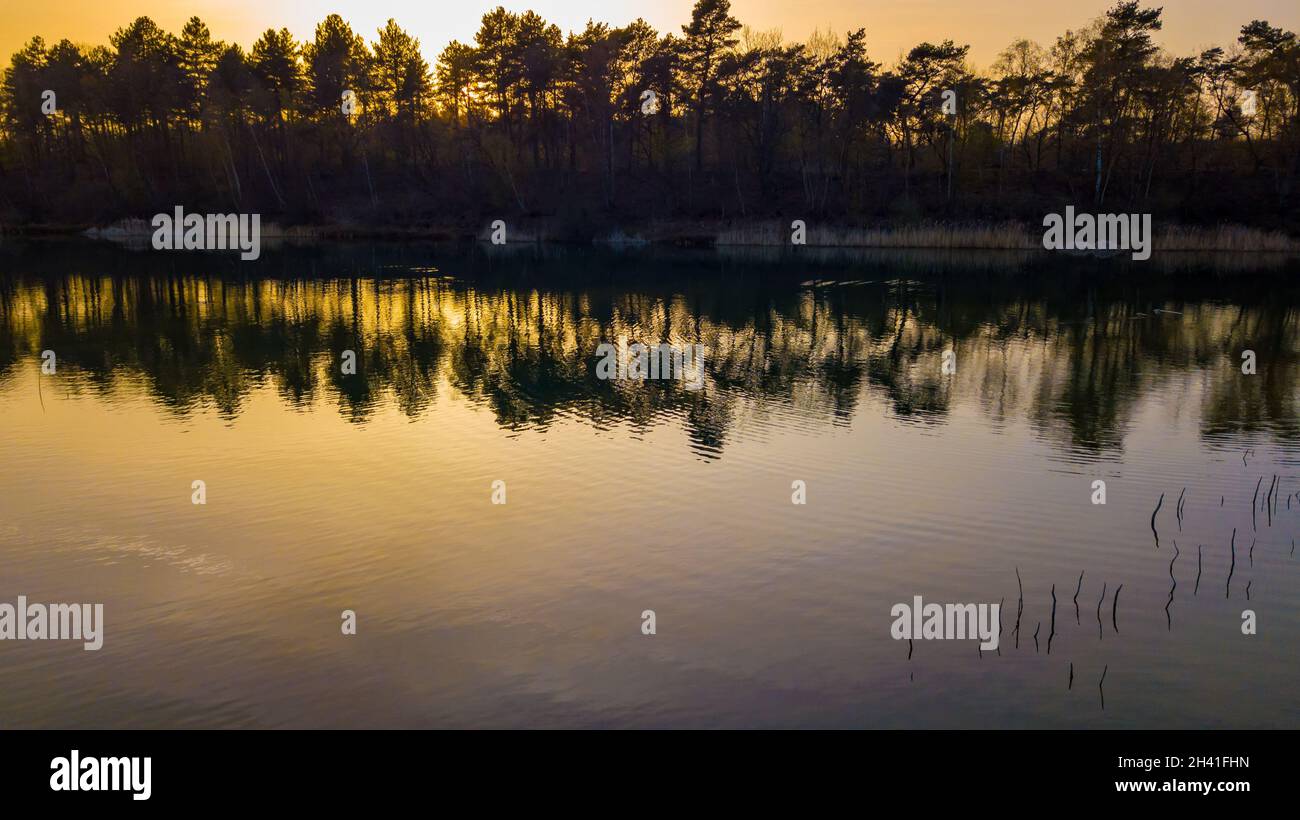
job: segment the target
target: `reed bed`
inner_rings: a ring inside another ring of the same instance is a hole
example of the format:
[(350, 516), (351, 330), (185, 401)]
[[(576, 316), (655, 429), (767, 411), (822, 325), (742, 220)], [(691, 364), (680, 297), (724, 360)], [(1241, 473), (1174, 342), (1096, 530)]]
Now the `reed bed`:
[(1223, 251), (1246, 252), (1300, 252), (1300, 241), (1278, 231), (1267, 231), (1239, 225), (1221, 225), (1211, 228), (1195, 228), (1180, 226), (1157, 230), (1154, 245), (1156, 251)]
[[(1019, 250), (1041, 248), (1041, 239), (1018, 222), (980, 224), (961, 224), (925, 223), (894, 228), (866, 227), (808, 226), (806, 235), (807, 245), (823, 247), (928, 248)], [(763, 223), (722, 229), (717, 233), (716, 245), (790, 245), (792, 229), (782, 223)]]
[[(806, 245), (812, 247), (895, 248), (1018, 250), (1042, 249), (1041, 230), (1018, 222), (973, 223), (942, 223), (932, 222), (898, 227), (850, 227), (809, 225), (806, 232)], [(1238, 225), (1220, 225), (1211, 227), (1174, 226), (1156, 230), (1153, 245), (1155, 251), (1300, 253), (1300, 241), (1279, 231), (1269, 231)], [(719, 229), (714, 243), (721, 246), (790, 246), (792, 232), (786, 223), (769, 222)]]

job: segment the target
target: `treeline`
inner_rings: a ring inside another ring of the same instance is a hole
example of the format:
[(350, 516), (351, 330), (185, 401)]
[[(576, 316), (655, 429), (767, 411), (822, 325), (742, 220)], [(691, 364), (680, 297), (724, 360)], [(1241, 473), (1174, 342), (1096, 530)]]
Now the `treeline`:
[(863, 28), (841, 37), (819, 32), (800, 45), (740, 25), (726, 0), (699, 0), (680, 32), (662, 34), (640, 19), (620, 28), (596, 22), (568, 36), (533, 12), (488, 11), (472, 44), (449, 43), (430, 66), (417, 41), (391, 20), (369, 43), (336, 14), (317, 25), (313, 40), (299, 44), (286, 29), (266, 31), (249, 49), (215, 40), (197, 17), (173, 35), (142, 16), (93, 48), (36, 38), (11, 58), (0, 89), (0, 227), (96, 225), (170, 210), (255, 212), (285, 224), (479, 231), (490, 219), (547, 224), (553, 233), (584, 237), (653, 220), (743, 221), (777, 217), (834, 222), (1011, 219), (1037, 220), (1066, 205), (1156, 213), (1163, 222), (1239, 222), (1300, 233), (1300, 47), (1295, 34), (1257, 20), (1243, 26), (1235, 44), (1181, 58), (1163, 53), (1154, 41), (1162, 10), (1120, 1), (1099, 19), (1046, 45), (1016, 40), (984, 74), (971, 68), (964, 44), (922, 42), (890, 69), (870, 58)]

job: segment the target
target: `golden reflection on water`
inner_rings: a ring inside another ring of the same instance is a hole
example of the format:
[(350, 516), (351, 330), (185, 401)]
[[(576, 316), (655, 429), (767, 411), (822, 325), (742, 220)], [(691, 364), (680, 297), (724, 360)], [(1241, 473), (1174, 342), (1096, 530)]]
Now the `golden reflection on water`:
[[(0, 514), (1, 596), (106, 603), (106, 650), (89, 659), (58, 645), (1, 646), (12, 682), (2, 725), (724, 725), (1277, 725), (1295, 725), (1293, 643), (1300, 616), (1295, 561), (1286, 553), (1300, 507), (1257, 531), (1254, 565), (1236, 567), (1274, 626), (1252, 643), (1226, 639), (1242, 608), (1240, 588), (1223, 598), (1228, 531), (1250, 529), (1250, 490), (1261, 473), (1296, 490), (1296, 330), (1293, 303), (1245, 282), (1057, 283), (921, 278), (855, 270), (851, 284), (800, 287), (809, 277), (668, 276), (627, 280), (473, 275), (445, 263), (435, 272), (253, 279), (211, 275), (7, 275), (0, 280)], [(1083, 601), (1125, 583), (1119, 636), (1062, 616), (1051, 657), (1005, 643), (996, 661), (965, 646), (924, 646), (911, 662), (888, 636), (889, 604), (905, 599), (1005, 601), (1014, 612), (1017, 568), (1026, 588), (1026, 636), (1047, 613), (1049, 585), (1065, 589), (1086, 569)], [(597, 344), (621, 339), (706, 345), (706, 387), (601, 381), (593, 375)], [(1155, 497), (1188, 487), (1184, 531), (1166, 514), (1157, 523), (1183, 549), (1171, 625), (1166, 623), (1171, 551), (1155, 552), (1148, 523)], [(1059, 698), (1062, 664), (1109, 667), (1107, 707)], [(1243, 378), (1237, 362), (1244, 346), (1260, 353), (1260, 374)], [(1190, 594), (1196, 546), (1205, 545), (1203, 594)], [(338, 636), (342, 609), (359, 612), (357, 639)], [(639, 613), (656, 609), (661, 634), (642, 640)], [(1104, 509), (1086, 502), (1099, 475), (1112, 486)], [(344, 376), (337, 365), (344, 349), (358, 352), (358, 375)], [(794, 478), (808, 482), (808, 507), (789, 504)], [(44, 349), (56, 351), (59, 372), (37, 378)], [(207, 481), (208, 504), (190, 505), (190, 481)], [(945, 349), (957, 351), (957, 374), (944, 377), (939, 366)], [(509, 503), (490, 504), (493, 480), (507, 480)]]
[[(902, 280), (853, 286), (787, 289), (770, 300), (723, 312), (716, 294), (610, 288), (481, 288), (443, 274), (401, 279), (273, 280), (233, 282), (201, 276), (163, 279), (82, 276), (9, 288), (4, 303), (0, 378), (10, 378), (17, 359), (54, 348), (62, 368), (55, 381), (68, 391), (107, 385), (127, 375), (144, 377), (156, 399), (180, 411), (205, 402), (234, 417), (253, 388), (267, 381), (291, 404), (310, 403), (324, 390), (350, 419), (361, 422), (388, 401), (413, 418), (423, 412), (444, 378), (459, 394), (490, 405), (503, 426), (544, 424), (558, 413), (572, 413), (602, 425), (620, 417), (647, 425), (661, 412), (686, 413), (701, 445), (721, 443), (740, 394), (778, 402), (809, 419), (851, 418), (863, 383), (901, 414), (942, 418), (954, 400), (972, 396), (994, 418), (1029, 416), (1078, 447), (1117, 446), (1133, 399), (1145, 384), (1179, 371), (1199, 370), (1207, 385), (1203, 414), (1206, 431), (1265, 428), (1292, 430), (1296, 414), (1295, 319), (1289, 305), (1120, 301), (1072, 307), (1025, 299), (995, 305)], [(602, 342), (705, 344), (709, 388), (695, 397), (664, 383), (601, 382), (595, 378), (595, 351)], [(1238, 352), (1250, 347), (1270, 358), (1258, 379), (1236, 379)], [(345, 349), (358, 352), (358, 376), (348, 378), (337, 366)], [(942, 353), (951, 349), (961, 364), (953, 378), (941, 374)]]

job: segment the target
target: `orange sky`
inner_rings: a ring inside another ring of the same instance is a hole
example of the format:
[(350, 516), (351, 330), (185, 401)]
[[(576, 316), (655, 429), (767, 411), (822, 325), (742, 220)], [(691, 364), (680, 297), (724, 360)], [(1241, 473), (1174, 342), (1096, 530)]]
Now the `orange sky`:
[[(36, 33), (53, 42), (66, 36), (78, 42), (105, 43), (110, 32), (137, 16), (148, 15), (173, 32), (193, 13), (203, 17), (216, 37), (248, 46), (265, 28), (287, 26), (298, 38), (309, 38), (316, 22), (332, 11), (340, 13), (370, 41), (389, 16), (419, 38), (430, 63), (449, 39), (472, 40), (480, 15), (500, 0), (387, 0), (328, 0), (61, 0), (41, 3), (28, 0), (0, 0), (0, 50), (4, 59)], [(757, 29), (780, 28), (787, 40), (803, 40), (813, 29), (830, 27), (837, 32), (865, 26), (872, 56), (887, 63), (918, 41), (950, 38), (972, 46), (972, 60), (984, 67), (1013, 39), (1024, 36), (1048, 45), (1063, 30), (1080, 26), (1112, 5), (1109, 0), (800, 0), (733, 0), (733, 15)], [(1190, 54), (1208, 45), (1230, 45), (1242, 24), (1257, 18), (1293, 30), (1300, 29), (1300, 3), (1295, 0), (1165, 0), (1165, 27), (1159, 41), (1173, 52)], [(620, 25), (640, 15), (661, 31), (675, 30), (688, 19), (693, 0), (508, 0), (502, 4), (515, 11), (531, 8), (566, 30), (581, 28), (588, 18)]]

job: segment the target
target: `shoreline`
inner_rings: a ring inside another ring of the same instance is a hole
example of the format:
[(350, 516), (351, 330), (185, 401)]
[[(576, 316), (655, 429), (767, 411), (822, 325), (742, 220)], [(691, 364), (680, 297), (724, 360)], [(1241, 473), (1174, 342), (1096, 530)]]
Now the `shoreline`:
[[(560, 244), (626, 247), (661, 245), (688, 247), (867, 249), (1042, 251), (1042, 233), (1021, 222), (927, 222), (899, 225), (858, 226), (839, 224), (807, 224), (803, 244), (791, 243), (792, 230), (777, 220), (758, 220), (741, 223), (665, 221), (626, 226), (600, 232), (580, 233), (540, 221), (523, 220), (507, 233), (506, 245)], [(1210, 226), (1174, 225), (1156, 228), (1151, 247), (1160, 252), (1225, 252), (1300, 255), (1300, 240), (1279, 231), (1234, 224)], [(294, 242), (335, 241), (490, 242), (491, 230), (488, 226), (477, 231), (445, 224), (376, 227), (351, 224), (281, 225), (270, 221), (261, 227), (261, 238)], [(0, 226), (0, 239), (81, 238), (131, 245), (149, 241), (155, 231), (144, 219), (129, 219), (103, 226), (51, 225)], [(1085, 256), (1096, 252), (1077, 251)]]

